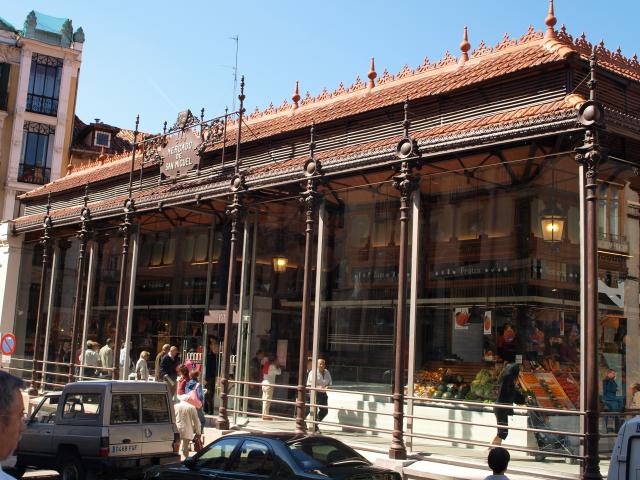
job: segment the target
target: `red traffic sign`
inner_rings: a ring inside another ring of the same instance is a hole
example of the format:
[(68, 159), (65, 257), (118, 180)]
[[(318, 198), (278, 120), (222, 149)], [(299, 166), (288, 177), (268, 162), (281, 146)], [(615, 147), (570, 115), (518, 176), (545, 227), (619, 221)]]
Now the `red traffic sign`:
[(8, 333), (3, 335), (0, 341), (0, 351), (5, 355), (11, 355), (15, 351), (16, 345), (16, 337), (12, 333)]

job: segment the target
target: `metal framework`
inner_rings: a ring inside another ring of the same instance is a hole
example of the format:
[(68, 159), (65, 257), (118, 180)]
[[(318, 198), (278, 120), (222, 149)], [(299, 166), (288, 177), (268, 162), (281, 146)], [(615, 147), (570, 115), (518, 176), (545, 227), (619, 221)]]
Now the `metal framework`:
[(234, 294), (237, 272), (236, 257), (238, 225), (244, 213), (244, 208), (242, 204), (240, 195), (246, 188), (244, 177), (244, 173), (240, 171), (240, 149), (242, 124), (244, 109), (244, 76), (242, 76), (239, 96), (240, 104), (238, 122), (237, 138), (234, 173), (230, 188), (233, 199), (226, 212), (231, 224), (230, 254), (226, 304), (225, 330), (223, 342), (223, 350), (222, 354), (220, 403), (216, 425), (218, 429), (226, 431), (229, 427), (228, 409), (229, 385), (230, 342), (234, 300)]

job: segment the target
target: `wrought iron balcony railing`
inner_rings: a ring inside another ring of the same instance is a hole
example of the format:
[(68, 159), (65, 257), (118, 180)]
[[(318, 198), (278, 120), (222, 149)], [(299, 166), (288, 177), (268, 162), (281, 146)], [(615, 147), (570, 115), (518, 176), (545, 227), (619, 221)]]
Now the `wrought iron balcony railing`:
[(28, 94), (27, 99), (26, 110), (30, 112), (44, 114), (44, 115), (55, 116), (57, 115), (58, 99), (56, 98), (33, 94)]
[(21, 182), (35, 184), (40, 184), (40, 185), (50, 182), (50, 177), (51, 169), (46, 167), (32, 165), (28, 165), (23, 163), (19, 165), (19, 169), (17, 181)]

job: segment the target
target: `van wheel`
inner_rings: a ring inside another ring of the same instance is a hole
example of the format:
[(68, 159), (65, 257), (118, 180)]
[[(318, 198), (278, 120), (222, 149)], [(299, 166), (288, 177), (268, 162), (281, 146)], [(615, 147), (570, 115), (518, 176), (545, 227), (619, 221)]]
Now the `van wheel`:
[(80, 459), (77, 455), (70, 453), (65, 453), (62, 457), (59, 463), (58, 469), (57, 469), (60, 474), (61, 480), (85, 480), (86, 475), (85, 473), (85, 469)]
[(13, 467), (7, 468), (4, 469), (6, 474), (7, 473), (17, 479), (21, 479), (24, 475), (26, 471), (26, 467), (16, 463), (17, 464)]

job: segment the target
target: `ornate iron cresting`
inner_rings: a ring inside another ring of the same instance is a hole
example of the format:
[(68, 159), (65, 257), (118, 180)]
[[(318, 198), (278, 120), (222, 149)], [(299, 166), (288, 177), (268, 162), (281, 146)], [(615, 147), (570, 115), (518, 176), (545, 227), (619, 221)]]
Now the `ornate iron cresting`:
[(584, 352), (586, 363), (585, 383), (586, 387), (584, 431), (585, 435), (584, 446), (585, 459), (582, 468), (582, 479), (602, 479), (599, 466), (598, 446), (599, 440), (598, 425), (599, 421), (598, 348), (598, 264), (597, 241), (597, 179), (599, 165), (607, 159), (607, 150), (599, 144), (598, 129), (604, 127), (604, 108), (594, 99), (597, 83), (595, 78), (596, 56), (594, 49), (590, 59), (590, 79), (587, 84), (590, 91), (590, 98), (579, 108), (578, 121), (585, 129), (583, 145), (576, 148), (576, 161), (584, 167), (585, 175), (584, 199), (585, 203), (585, 273), (587, 284), (585, 295), (585, 334), (586, 340)]
[(31, 383), (29, 391), (29, 395), (37, 395), (38, 390), (37, 371), (37, 366), (41, 323), (43, 315), (43, 309), (45, 290), (45, 285), (47, 277), (47, 272), (49, 265), (49, 259), (51, 236), (51, 231), (53, 224), (50, 214), (51, 206), (51, 195), (49, 194), (47, 199), (46, 212), (43, 221), (43, 233), (40, 242), (42, 249), (42, 261), (40, 285), (37, 308), (36, 323), (34, 334), (32, 370)]
[(408, 231), (408, 213), (411, 196), (418, 184), (417, 178), (413, 174), (413, 170), (420, 167), (420, 154), (417, 143), (409, 134), (410, 123), (408, 119), (408, 101), (404, 103), (404, 119), (402, 123), (404, 131), (404, 138), (398, 143), (396, 155), (401, 161), (398, 174), (393, 178), (393, 185), (400, 193), (400, 235), (397, 307), (396, 317), (394, 379), (392, 398), (394, 406), (393, 417), (394, 424), (391, 445), (389, 451), (389, 458), (403, 460), (407, 455), (403, 434), (404, 382), (406, 343), (405, 335), (406, 331), (407, 273)]
[(230, 341), (234, 301), (234, 293), (237, 271), (236, 258), (238, 225), (244, 212), (244, 208), (239, 194), (246, 189), (243, 172), (239, 170), (240, 158), (241, 130), (244, 110), (243, 103), (245, 98), (244, 91), (244, 77), (242, 75), (239, 96), (240, 104), (237, 127), (237, 139), (235, 157), (234, 175), (231, 181), (230, 189), (232, 194), (232, 202), (227, 209), (226, 213), (231, 225), (230, 251), (226, 306), (225, 329), (223, 343), (223, 350), (221, 370), (221, 384), (220, 403), (216, 426), (220, 431), (229, 429), (228, 407), (229, 372), (230, 352)]
[(123, 222), (120, 227), (120, 232), (123, 238), (121, 258), (121, 266), (117, 301), (116, 322), (114, 340), (114, 362), (112, 376), (113, 381), (119, 379), (120, 353), (121, 348), (120, 343), (120, 333), (123, 313), (122, 308), (124, 300), (124, 296), (130, 237), (134, 227), (133, 220), (133, 216), (135, 213), (135, 204), (132, 195), (133, 172), (134, 168), (137, 146), (137, 139), (139, 132), (139, 114), (136, 118), (134, 134), (132, 155), (129, 180), (128, 197), (123, 206)]
[[(322, 176), (321, 162), (315, 158), (315, 124), (310, 129), (309, 157), (304, 164), (304, 174), (306, 178), (306, 186), (299, 199), (305, 213), (305, 245), (303, 289), (300, 336), (299, 361), (296, 407), (296, 433), (306, 433), (305, 414), (306, 375), (306, 364), (308, 336), (308, 328), (310, 320), (311, 302), (311, 289), (312, 257), (315, 215), (317, 207), (323, 195), (316, 191), (318, 184)], [(312, 365), (312, 369), (317, 367)]]
[(74, 381), (75, 360), (77, 356), (77, 351), (80, 316), (81, 312), (81, 299), (84, 282), (85, 258), (86, 246), (91, 234), (89, 227), (91, 219), (91, 213), (88, 207), (88, 192), (89, 184), (85, 185), (85, 194), (83, 198), (84, 205), (81, 211), (80, 218), (80, 228), (76, 235), (79, 240), (79, 247), (77, 264), (75, 296), (73, 310), (71, 335), (70, 358), (68, 377), (70, 382)]

